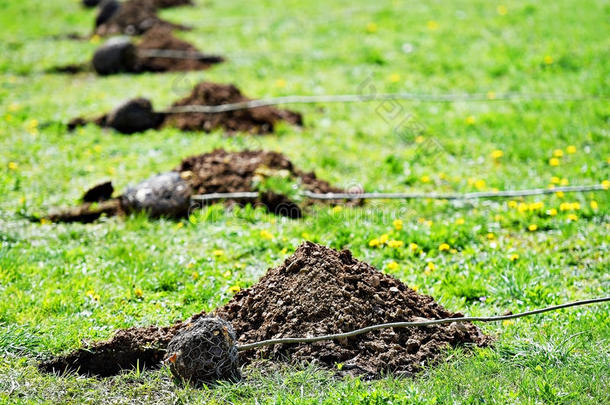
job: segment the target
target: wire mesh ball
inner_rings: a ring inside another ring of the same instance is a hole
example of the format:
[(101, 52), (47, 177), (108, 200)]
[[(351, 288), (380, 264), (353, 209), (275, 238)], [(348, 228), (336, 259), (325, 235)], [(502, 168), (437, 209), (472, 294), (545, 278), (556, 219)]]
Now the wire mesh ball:
[(201, 318), (178, 332), (168, 345), (166, 361), (173, 375), (177, 378), (198, 385), (213, 383), (220, 380), (235, 381), (241, 379), (235, 333), (230, 323), (219, 318)]

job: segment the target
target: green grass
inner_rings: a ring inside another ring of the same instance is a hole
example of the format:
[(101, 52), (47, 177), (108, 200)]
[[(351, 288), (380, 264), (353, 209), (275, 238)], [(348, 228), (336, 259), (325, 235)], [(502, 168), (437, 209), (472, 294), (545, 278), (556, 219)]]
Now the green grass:
[[(71, 376), (64, 378), (37, 373), (36, 358), (79, 347), (83, 339), (103, 339), (120, 327), (168, 323), (228, 302), (231, 286), (251, 286), (270, 267), (279, 264), (304, 238), (351, 251), (358, 257), (430, 295), (450, 309), (474, 315), (511, 312), (609, 293), (610, 196), (608, 192), (457, 204), (444, 201), (372, 202), (364, 208), (337, 210), (318, 208), (300, 221), (275, 218), (253, 209), (227, 211), (217, 205), (182, 222), (152, 221), (143, 216), (107, 219), (91, 225), (31, 224), (22, 214), (42, 213), (52, 206), (74, 204), (87, 187), (111, 177), (118, 189), (176, 165), (185, 156), (217, 149), (267, 148), (284, 152), (300, 167), (341, 186), (363, 185), (366, 190), (466, 191), (547, 187), (555, 176), (572, 184), (595, 184), (610, 179), (609, 105), (607, 99), (576, 102), (494, 102), (431, 104), (414, 102), (294, 106), (306, 116), (304, 129), (281, 125), (277, 135), (262, 137), (211, 135), (167, 130), (125, 137), (90, 126), (70, 134), (62, 124), (77, 115), (96, 115), (137, 94), (151, 98), (158, 109), (185, 95), (198, 80), (233, 82), (251, 97), (309, 94), (355, 93), (374, 86), (376, 91), (457, 92), (507, 92), (606, 95), (610, 92), (610, 7), (605, 1), (507, 2), (504, 16), (499, 2), (323, 1), (198, 2), (198, 7), (163, 11), (164, 18), (196, 26), (194, 31), (179, 34), (205, 51), (226, 54), (231, 60), (204, 73), (104, 77), (70, 76), (44, 74), (50, 66), (85, 61), (96, 47), (96, 43), (51, 39), (52, 35), (71, 32), (88, 33), (94, 16), (73, 1), (0, 1), (0, 273), (0, 402), (93, 402), (424, 403), (606, 403), (610, 401), (610, 317), (607, 305), (567, 310), (508, 323), (482, 325), (485, 332), (499, 337), (496, 346), (471, 352), (448, 351), (443, 362), (412, 379), (389, 377), (373, 382), (337, 378), (310, 365), (247, 369), (244, 382), (205, 390), (174, 386), (166, 370), (135, 372), (104, 380)], [(368, 242), (384, 234), (405, 244), (403, 248), (370, 247)], [(407, 117), (411, 121), (402, 137), (392, 131)], [(564, 152), (557, 167), (548, 164), (556, 148)], [(393, 220), (402, 219), (403, 230), (394, 230)], [(260, 237), (261, 229), (274, 235), (271, 240)], [(490, 156), (495, 149), (504, 152), (498, 160)], [(440, 253), (443, 242), (455, 250)], [(567, 201), (573, 211), (559, 209)], [(417, 255), (408, 246), (417, 243)]]

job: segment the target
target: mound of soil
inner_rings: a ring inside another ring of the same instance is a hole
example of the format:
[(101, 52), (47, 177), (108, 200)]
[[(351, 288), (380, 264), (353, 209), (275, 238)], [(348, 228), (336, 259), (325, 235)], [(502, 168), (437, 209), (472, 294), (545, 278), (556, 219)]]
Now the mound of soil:
[[(210, 132), (218, 128), (222, 128), (229, 132), (247, 132), (261, 134), (273, 132), (275, 123), (282, 120), (294, 125), (302, 125), (302, 116), (298, 113), (287, 110), (278, 109), (273, 107), (261, 107), (257, 108), (212, 114), (196, 113), (190, 113), (172, 114), (168, 116), (165, 125), (173, 126), (183, 130), (192, 131), (201, 131)], [(205, 105), (209, 106), (249, 101), (236, 86), (204, 82), (197, 85), (189, 96), (174, 103), (172, 107), (191, 105)]]
[[(270, 270), (257, 284), (236, 294), (228, 304), (211, 313), (230, 322), (235, 330), (238, 343), (245, 344), (273, 338), (310, 336), (345, 332), (379, 323), (460, 317), (460, 313), (452, 313), (435, 302), (431, 297), (419, 294), (391, 276), (382, 273), (371, 266), (353, 258), (349, 250), (338, 251), (310, 242), (305, 242), (280, 266)], [(293, 362), (311, 362), (336, 370), (336, 363), (343, 364), (340, 372), (376, 378), (387, 372), (409, 376), (421, 369), (422, 365), (437, 362), (446, 346), (487, 345), (492, 340), (471, 323), (455, 323), (425, 327), (399, 328), (380, 330), (338, 341), (324, 341), (315, 343), (268, 346), (240, 353), (241, 364), (247, 364), (257, 359)], [(80, 373), (108, 376), (135, 365), (135, 359), (149, 367), (157, 366), (167, 344), (178, 331), (206, 313), (201, 313), (184, 322), (168, 327), (133, 328), (120, 331), (111, 339), (41, 363), (41, 370), (51, 371), (76, 370)]]
[[(179, 113), (175, 114), (163, 113), (155, 113), (152, 108), (152, 104), (146, 99), (140, 98), (128, 101), (112, 112), (92, 120), (81, 117), (75, 118), (68, 123), (68, 130), (71, 131), (78, 127), (91, 123), (104, 127), (112, 128), (122, 133), (129, 134), (140, 132), (150, 129), (156, 129), (162, 126), (176, 127), (185, 131), (199, 131), (210, 132), (217, 129), (224, 129), (227, 133), (244, 132), (255, 134), (263, 134), (272, 133), (277, 122), (283, 120), (295, 125), (302, 125), (302, 118), (301, 114), (287, 110), (283, 110), (271, 107), (263, 107), (251, 109), (210, 114), (204, 113)], [(208, 82), (202, 82), (197, 85), (189, 96), (173, 104), (173, 107), (189, 105), (205, 105), (209, 106), (234, 103), (251, 100), (242, 94), (238, 88), (231, 84), (227, 85)], [(142, 115), (139, 119), (129, 119), (124, 126), (114, 125), (114, 121), (107, 119), (118, 111), (126, 111), (137, 106), (146, 106), (147, 113)]]
[(148, 0), (128, 0), (123, 3), (118, 3), (112, 0), (102, 4), (98, 15), (95, 24), (94, 34), (101, 36), (107, 36), (124, 34), (125, 35), (140, 35), (156, 26), (165, 27), (171, 29), (187, 30), (190, 28), (184, 26), (171, 23), (162, 19), (157, 16), (157, 8), (154, 1)]
[(218, 55), (205, 54), (200, 52), (195, 46), (174, 36), (171, 30), (165, 27), (157, 26), (146, 32), (140, 41), (136, 45), (127, 37), (114, 37), (108, 40), (96, 50), (90, 63), (69, 65), (53, 67), (47, 70), (50, 73), (57, 73), (76, 74), (93, 70), (101, 76), (123, 73), (164, 72), (179, 71), (205, 70), (215, 64), (223, 62), (224, 58)]
[[(223, 62), (225, 59), (219, 56), (202, 54), (196, 47), (189, 43), (174, 36), (169, 28), (161, 26), (157, 26), (148, 31), (137, 45), (138, 57), (138, 61), (134, 71), (139, 72), (145, 71), (150, 72), (160, 72), (181, 71), (204, 70), (217, 63)], [(158, 50), (165, 51), (169, 57), (149, 57), (151, 51), (152, 55), (159, 54)]]
[[(193, 5), (192, 0), (150, 0), (154, 5), (155, 7), (160, 8), (168, 8), (180, 6)], [(84, 7), (89, 8), (97, 7), (103, 0), (83, 0), (82, 2)]]
[[(84, 204), (72, 208), (53, 210), (47, 218), (54, 222), (93, 222), (103, 215), (120, 215), (136, 212), (146, 212), (153, 218), (161, 217), (180, 218), (201, 207), (201, 203), (190, 202), (190, 196), (194, 194), (241, 192), (251, 192), (258, 191), (256, 181), (268, 177), (286, 177), (299, 183), (303, 189), (317, 193), (344, 192), (344, 190), (331, 186), (328, 182), (318, 179), (314, 172), (305, 172), (298, 169), (282, 153), (265, 151), (253, 151), (229, 152), (219, 149), (212, 152), (185, 158), (172, 172), (157, 175), (129, 188), (120, 196), (112, 198), (114, 188), (110, 182), (100, 184), (87, 191), (83, 197)], [(286, 196), (269, 190), (259, 194), (258, 198), (234, 200), (227, 200), (226, 205), (238, 205), (250, 204), (263, 206), (271, 213), (292, 218), (302, 218), (302, 209), (314, 203), (313, 200), (306, 200), (298, 204)], [(343, 201), (323, 201), (323, 203), (337, 204)], [(348, 202), (348, 204), (361, 204), (362, 200)]]

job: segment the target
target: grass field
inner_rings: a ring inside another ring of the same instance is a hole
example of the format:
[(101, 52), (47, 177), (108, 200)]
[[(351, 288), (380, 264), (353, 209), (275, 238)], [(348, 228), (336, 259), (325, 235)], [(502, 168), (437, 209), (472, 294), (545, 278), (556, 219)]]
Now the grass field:
[[(354, 255), (395, 276), (452, 310), (472, 315), (491, 315), (609, 294), (610, 290), (610, 192), (572, 194), (455, 204), (448, 201), (372, 202), (363, 208), (316, 208), (304, 220), (286, 220), (246, 208), (228, 211), (218, 204), (181, 222), (134, 217), (106, 219), (90, 225), (31, 224), (23, 215), (42, 213), (53, 206), (74, 204), (88, 186), (112, 178), (117, 189), (176, 166), (182, 157), (218, 149), (264, 148), (283, 152), (298, 165), (339, 186), (361, 185), (368, 191), (467, 191), (547, 187), (552, 184), (599, 184), (610, 179), (609, 104), (607, 98), (576, 101), (493, 101), (494, 94), (509, 92), (607, 96), (610, 92), (610, 5), (604, 1), (429, 1), (211, 1), (197, 0), (197, 7), (162, 11), (163, 18), (197, 27), (180, 35), (205, 51), (227, 55), (229, 61), (203, 73), (100, 77), (89, 74), (74, 76), (46, 74), (50, 66), (86, 61), (100, 43), (51, 38), (59, 33), (89, 33), (94, 16), (75, 1), (0, 0), (0, 354), (0, 402), (53, 403), (143, 402), (292, 403), (610, 403), (610, 312), (607, 305), (584, 307), (505, 323), (481, 325), (485, 332), (497, 336), (495, 347), (470, 351), (450, 350), (441, 364), (428, 367), (414, 379), (385, 378), (371, 383), (354, 378), (339, 379), (308, 364), (247, 371), (244, 382), (203, 390), (174, 386), (168, 371), (133, 371), (108, 380), (39, 374), (35, 359), (79, 347), (82, 340), (106, 339), (117, 328), (166, 323), (227, 303), (234, 287), (247, 288), (306, 239), (353, 251)], [(147, 96), (161, 109), (187, 94), (195, 83), (204, 80), (237, 84), (249, 97), (403, 91), (428, 93), (469, 92), (489, 94), (490, 101), (445, 103), (408, 102), (293, 106), (306, 117), (304, 129), (282, 125), (276, 135), (257, 137), (163, 131), (125, 136), (90, 126), (70, 134), (63, 123), (76, 116), (101, 114), (134, 95)], [(383, 235), (404, 242), (403, 247), (369, 246)]]

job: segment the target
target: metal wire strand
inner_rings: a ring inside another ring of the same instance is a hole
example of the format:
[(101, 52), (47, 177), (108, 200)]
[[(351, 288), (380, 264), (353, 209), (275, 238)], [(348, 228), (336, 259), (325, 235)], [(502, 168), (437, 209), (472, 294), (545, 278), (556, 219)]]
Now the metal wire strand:
[[(519, 197), (551, 194), (559, 192), (568, 193), (595, 192), (608, 190), (607, 186), (601, 185), (591, 185), (558, 187), (551, 189), (546, 188), (498, 191), (466, 193), (377, 193), (315, 193), (307, 191), (302, 192), (302, 196), (310, 199), (319, 200), (349, 200), (372, 199), (432, 199), (461, 200), (482, 199)], [(250, 199), (259, 197), (259, 193), (255, 192), (235, 192), (233, 193), (217, 193), (194, 195), (191, 196), (191, 200), (203, 202), (226, 199)]]
[(479, 322), (494, 322), (525, 317), (566, 308), (610, 301), (610, 297), (599, 298), (572, 302), (562, 304), (515, 314), (486, 317), (472, 317), (448, 318), (429, 320), (421, 320), (410, 322), (397, 322), (374, 325), (344, 333), (325, 335), (313, 337), (305, 337), (285, 338), (271, 339), (248, 344), (238, 345), (238, 351), (244, 351), (254, 349), (259, 347), (280, 344), (309, 343), (326, 340), (342, 339), (356, 336), (380, 329), (395, 328), (418, 327), (450, 323)]
[(255, 100), (250, 100), (241, 102), (217, 105), (193, 105), (177, 106), (166, 109), (163, 113), (170, 114), (193, 113), (203, 113), (210, 114), (265, 107), (284, 104), (338, 103), (349, 103), (379, 101), (400, 100), (441, 103), (503, 101), (513, 100), (530, 101), (578, 101), (598, 99), (606, 99), (608, 96), (582, 95), (538, 94), (517, 93), (512, 92), (497, 94), (492, 97), (488, 94), (474, 93), (420, 94), (422, 93), (402, 92), (398, 93), (362, 94), (304, 96), (295, 95)]

